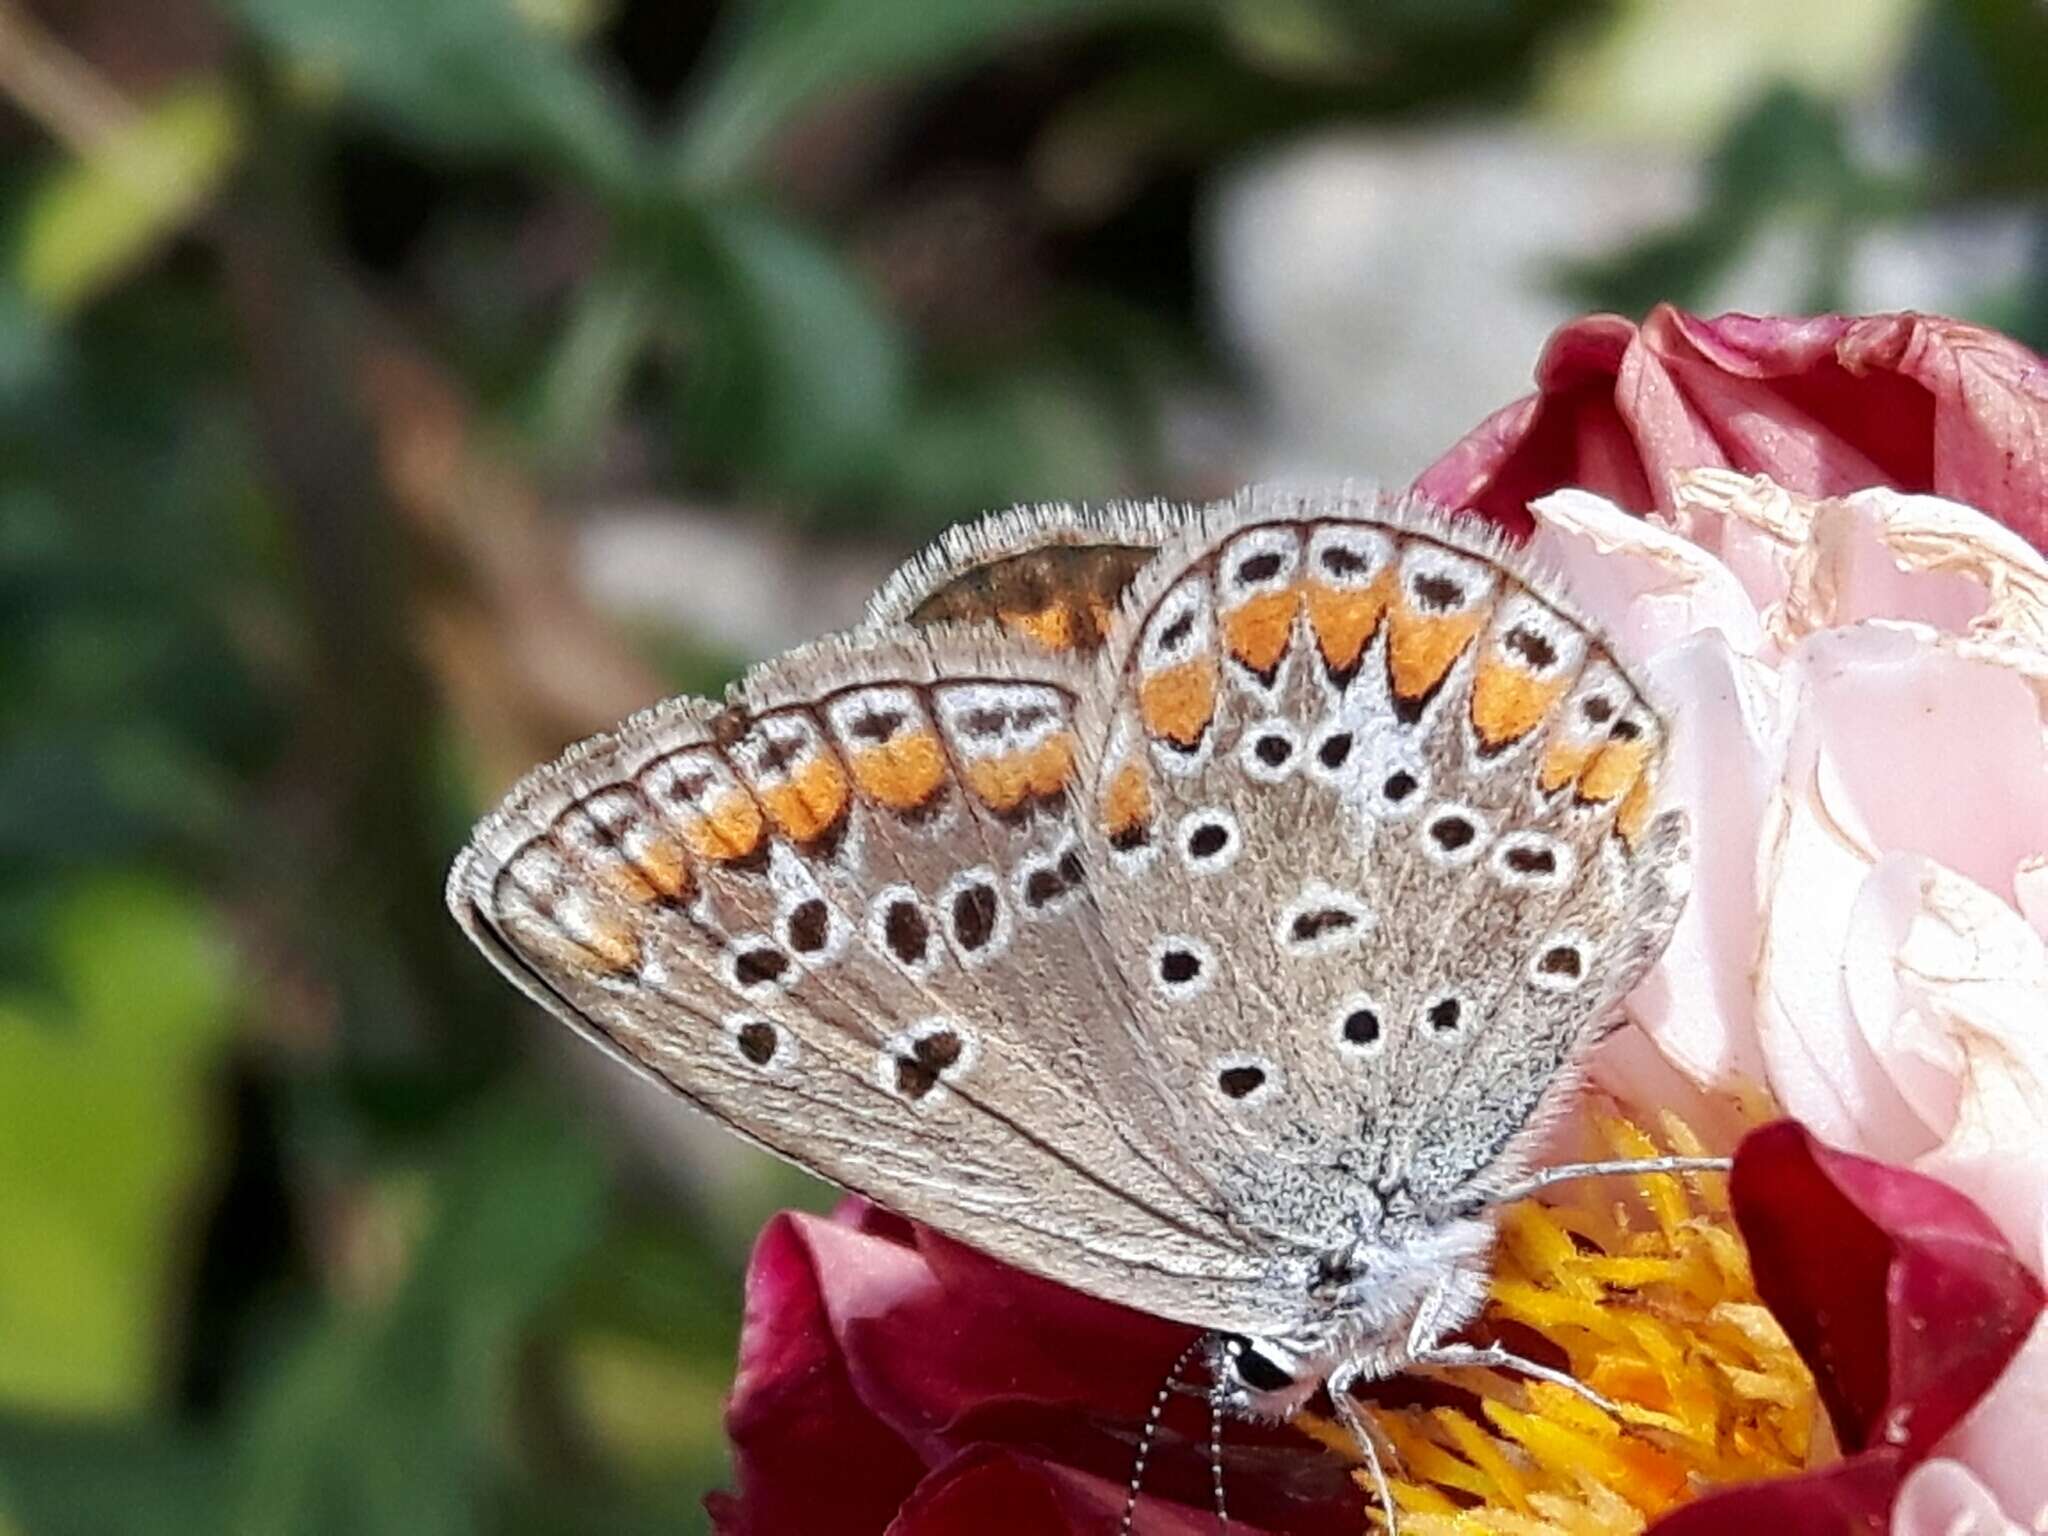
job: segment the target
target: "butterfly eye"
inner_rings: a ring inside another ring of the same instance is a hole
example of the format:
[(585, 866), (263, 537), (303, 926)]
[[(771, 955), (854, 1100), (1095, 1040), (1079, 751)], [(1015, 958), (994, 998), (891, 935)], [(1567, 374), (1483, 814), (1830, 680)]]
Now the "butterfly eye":
[(1240, 1335), (1230, 1335), (1224, 1341), (1224, 1353), (1233, 1374), (1243, 1386), (1255, 1391), (1266, 1392), (1284, 1391), (1295, 1385), (1296, 1376), (1255, 1341)]

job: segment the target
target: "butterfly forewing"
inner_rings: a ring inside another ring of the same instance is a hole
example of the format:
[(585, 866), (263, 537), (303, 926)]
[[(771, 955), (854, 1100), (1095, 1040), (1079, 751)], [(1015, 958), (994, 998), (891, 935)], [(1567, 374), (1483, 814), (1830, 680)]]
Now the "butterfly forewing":
[(1116, 1069), (1132, 1007), (1089, 896), (1070, 794), (1081, 754), (1074, 723), (1076, 674), (1055, 658), (1016, 655), (1011, 645), (905, 632), (826, 643), (755, 673), (726, 708), (676, 702), (640, 717), (537, 774), (484, 823), (451, 879), (451, 901), (465, 926), (507, 974), (558, 1015), (744, 1134), (830, 1178), (1035, 1272), (1171, 1317), (1248, 1320), (1257, 1261), (1225, 1223), (1213, 1195), (1181, 1160), (1130, 1135), (1153, 1087)]

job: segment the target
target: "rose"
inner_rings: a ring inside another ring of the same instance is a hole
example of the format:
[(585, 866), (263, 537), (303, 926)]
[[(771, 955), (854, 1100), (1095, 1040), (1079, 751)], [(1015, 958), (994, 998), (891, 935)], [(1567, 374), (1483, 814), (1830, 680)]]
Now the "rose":
[[(1500, 515), (1572, 478), (1611, 492), (1623, 506), (1580, 492), (1541, 498), (1530, 521), (1582, 601), (1685, 719), (1674, 788), (1699, 820), (1697, 892), (1671, 953), (1629, 1005), (1667, 1058), (1699, 1084), (1760, 1081), (1829, 1142), (1920, 1165), (1977, 1195), (1995, 1223), (1930, 1178), (1829, 1152), (1788, 1128), (1745, 1147), (1735, 1206), (1767, 1301), (1815, 1366), (1847, 1458), (1803, 1477), (1733, 1491), (1667, 1518), (1674, 1531), (1759, 1513), (1790, 1529), (1828, 1529), (1896, 1507), (1900, 1531), (2001, 1529), (2048, 1503), (2025, 1448), (2048, 1391), (2048, 1325), (2037, 1323), (2044, 1226), (2042, 941), (2025, 919), (2048, 909), (2039, 824), (1955, 812), (2041, 789), (2040, 681), (2048, 671), (2048, 569), (1988, 517), (1954, 503), (1878, 494), (1831, 502), (1725, 472), (1679, 473), (1687, 461), (1770, 468), (1810, 493), (1845, 492), (1861, 479), (1976, 493), (2014, 526), (2042, 533), (2040, 364), (2009, 342), (1950, 322), (1914, 319), (1702, 322), (1664, 310), (1640, 332), (1610, 319), (1568, 326), (1545, 357), (1542, 394), (1494, 417), (1422, 477), (1425, 492)], [(834, 1527), (921, 1536), (953, 1529), (1098, 1529), (1115, 1522), (1140, 1425), (1186, 1332), (1044, 1286), (855, 1203), (835, 1221), (782, 1217), (758, 1248), (732, 1423), (741, 1492), (715, 1506), (721, 1530)], [(1278, 1530), (1360, 1529), (1363, 1506), (1335, 1460), (1291, 1433), (1230, 1426), (1233, 1520)], [(1206, 1425), (1198, 1404), (1174, 1402), (1148, 1475), (1144, 1530), (1208, 1529)], [(1602, 1063), (1604, 1079), (1641, 1104), (1667, 1093), (1663, 1078), (1622, 1053)], [(1914, 708), (1945, 711), (1939, 738), (1911, 726)]]

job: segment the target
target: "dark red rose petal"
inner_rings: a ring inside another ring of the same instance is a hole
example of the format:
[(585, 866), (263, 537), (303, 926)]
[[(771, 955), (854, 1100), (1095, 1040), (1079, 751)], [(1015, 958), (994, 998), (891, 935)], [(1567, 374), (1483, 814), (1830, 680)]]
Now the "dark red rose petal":
[[(967, 1453), (932, 1474), (903, 1507), (887, 1536), (1108, 1536), (1116, 1531), (1128, 1497), (1126, 1487), (1013, 1451), (984, 1447)], [(1138, 1504), (1135, 1529), (1142, 1536), (1215, 1536), (1222, 1527), (1212, 1511), (1199, 1511), (1145, 1497)], [(1233, 1516), (1229, 1531), (1258, 1536), (1261, 1529)]]
[(1934, 1179), (1825, 1147), (1789, 1120), (1759, 1129), (1742, 1143), (1731, 1186), (1736, 1218), (1748, 1246), (1759, 1292), (1810, 1366), (1846, 1451), (1887, 1444), (1918, 1458), (1955, 1424), (2004, 1369), (2043, 1306), (2043, 1288), (1972, 1201)]
[(1811, 1369), (1846, 1456), (1841, 1463), (1796, 1477), (1725, 1490), (1662, 1519), (1652, 1536), (1702, 1536), (1736, 1529), (1807, 1534), (1882, 1532), (1901, 1481), (1998, 1378), (2025, 1340), (2044, 1304), (2044, 1290), (1973, 1202), (1936, 1180), (1822, 1146), (1800, 1125), (1786, 1120), (1747, 1136), (1738, 1152), (1730, 1189), (1736, 1218), (1747, 1245), (1759, 1292)]
[[(759, 1237), (749, 1266), (740, 1359), (726, 1424), (736, 1464), (737, 1492), (708, 1500), (715, 1528), (724, 1536), (782, 1536), (786, 1532), (829, 1529), (850, 1533), (881, 1532), (926, 1471), (922, 1460), (862, 1403), (853, 1386), (826, 1310), (824, 1278), (819, 1273), (814, 1238), (833, 1224), (814, 1217), (783, 1214), (773, 1219)], [(861, 1213), (842, 1207), (842, 1213), (858, 1221)], [(870, 1238), (877, 1251), (892, 1246)]]
[(1992, 331), (1931, 315), (1700, 318), (1663, 305), (1640, 326), (1613, 315), (1586, 316), (1557, 331), (1536, 366), (1537, 393), (1485, 419), (1416, 480), (1415, 490), (1443, 505), (1476, 511), (1526, 532), (1528, 501), (1563, 486), (1584, 486), (1639, 512), (1669, 506), (1671, 474), (1703, 465), (1763, 474), (1794, 490), (1827, 497), (1875, 485), (1945, 495), (1981, 509), (2048, 549), (2048, 368), (2028, 349)]

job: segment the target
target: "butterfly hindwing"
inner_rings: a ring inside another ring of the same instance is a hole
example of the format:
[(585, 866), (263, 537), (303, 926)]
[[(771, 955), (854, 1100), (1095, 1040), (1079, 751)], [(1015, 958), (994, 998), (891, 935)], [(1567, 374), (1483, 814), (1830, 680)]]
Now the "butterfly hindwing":
[(1580, 1058), (1594, 1026), (1654, 956), (1675, 917), (1682, 824), (1649, 814), (1664, 724), (1589, 629), (1554, 598), (1523, 556), (1480, 530), (1404, 504), (1253, 492), (1168, 543), (1130, 589), (1089, 697), (1084, 734), (1093, 744), (1082, 827), (1110, 940), (1131, 965), (1147, 1069), (1191, 1118), (1183, 1149), (1247, 1224), (1281, 1245), (1325, 1246), (1396, 1183), (1438, 1202), (1510, 1160)]

